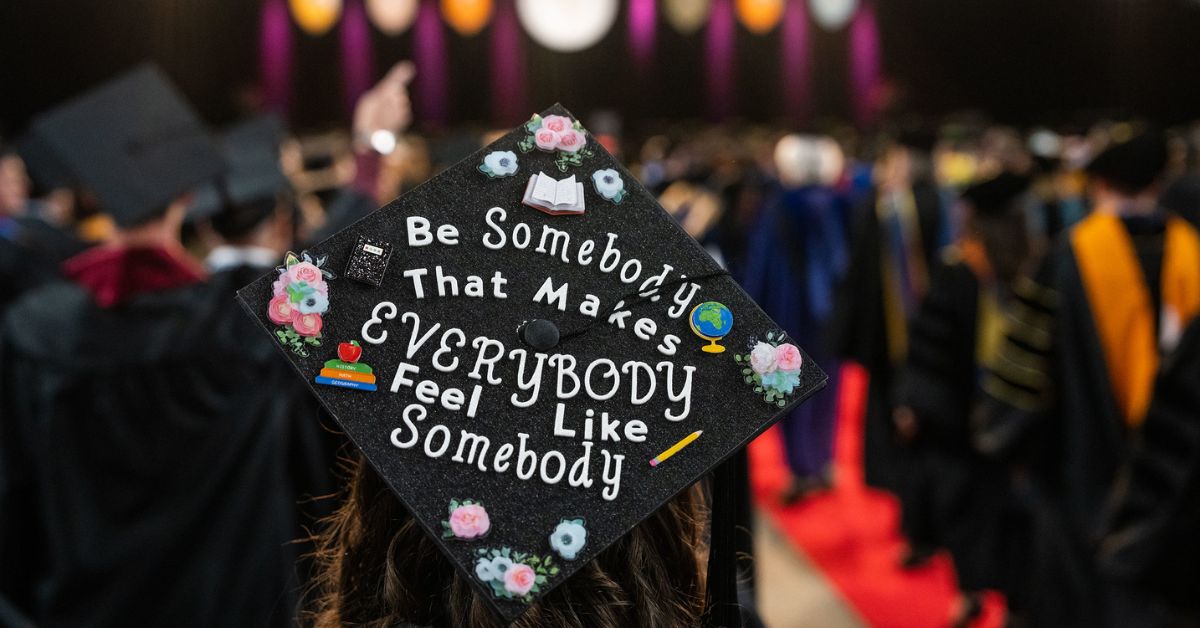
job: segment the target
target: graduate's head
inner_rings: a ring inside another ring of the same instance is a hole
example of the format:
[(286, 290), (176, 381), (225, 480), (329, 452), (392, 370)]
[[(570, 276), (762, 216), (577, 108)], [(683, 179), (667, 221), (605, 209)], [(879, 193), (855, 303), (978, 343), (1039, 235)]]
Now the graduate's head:
[(29, 182), (24, 163), (18, 153), (7, 151), (0, 144), (0, 217), (19, 214), (24, 208), (28, 199), (29, 191)]
[(76, 98), (37, 118), (31, 128), (83, 190), (96, 199), (98, 211), (111, 216), (119, 232), (142, 232), (182, 223), (189, 197), (196, 187), (222, 173), (226, 166), (196, 114), (162, 72), (148, 64), (135, 69)]
[(367, 462), (358, 457), (348, 465), (350, 480), (342, 506), (324, 522), (323, 532), (316, 538), (319, 576), (309, 592), (307, 608), (311, 622), (320, 628), (348, 625), (376, 625), (471, 626), (477, 628), (557, 628), (593, 626), (657, 626), (663, 628), (699, 625), (706, 595), (702, 561), (707, 516), (703, 491), (696, 484), (674, 497), (510, 624), (497, 615), (447, 558)]
[(885, 149), (878, 167), (877, 181), (882, 188), (904, 188), (916, 183), (932, 180), (933, 172), (932, 154), (938, 141), (937, 135), (931, 131), (922, 127), (911, 127), (899, 131)]
[(252, 245), (272, 249), (281, 255), (291, 246), (294, 197), (289, 181), (281, 169), (280, 148), (284, 133), (283, 123), (272, 115), (246, 121), (228, 129), (219, 140), (229, 169), (219, 180), (202, 188), (196, 195), (190, 207), (189, 219), (200, 226), (201, 231), (214, 239), (213, 244)]
[(1135, 133), (1126, 125), (1117, 125), (1114, 130), (1113, 142), (1087, 165), (1086, 172), (1089, 176), (1092, 193), (1098, 204), (1108, 200), (1156, 195), (1158, 185), (1167, 167), (1168, 151), (1165, 135), (1159, 130), (1151, 128)]
[(972, 185), (965, 189), (961, 196), (964, 213), (964, 238), (983, 245), (992, 273), (1002, 281), (1008, 282), (1016, 278), (1029, 254), (1030, 246), (1025, 216), (1025, 211), (1031, 182), (1029, 177), (1005, 171), (992, 178)]

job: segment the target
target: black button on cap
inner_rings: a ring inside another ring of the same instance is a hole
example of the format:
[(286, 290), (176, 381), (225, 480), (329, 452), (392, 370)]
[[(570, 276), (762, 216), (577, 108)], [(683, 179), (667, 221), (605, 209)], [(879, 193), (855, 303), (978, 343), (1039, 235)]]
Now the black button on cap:
[(519, 329), (519, 335), (523, 341), (537, 351), (547, 351), (557, 346), (560, 338), (559, 330), (553, 322), (541, 318), (525, 322)]

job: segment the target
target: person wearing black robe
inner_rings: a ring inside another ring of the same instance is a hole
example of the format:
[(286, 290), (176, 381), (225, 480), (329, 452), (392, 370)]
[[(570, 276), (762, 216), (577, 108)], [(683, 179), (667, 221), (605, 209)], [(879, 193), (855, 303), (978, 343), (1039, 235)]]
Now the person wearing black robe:
[(1109, 578), (1153, 595), (1158, 595), (1172, 605), (1173, 618), (1179, 626), (1200, 624), (1200, 600), (1195, 593), (1200, 578), (1200, 507), (1200, 330), (1200, 321), (1192, 323), (1173, 353), (1165, 358), (1156, 385), (1155, 393), (1142, 428), (1141, 441), (1120, 477), (1112, 496), (1099, 554), (1100, 569)]
[(1030, 183), (1026, 177), (1006, 173), (969, 187), (962, 195), (967, 227), (956, 243), (946, 248), (931, 272), (930, 290), (911, 325), (907, 361), (899, 376), (896, 390), (897, 424), (911, 430), (903, 433), (910, 453), (910, 500), (904, 506), (929, 518), (925, 524), (939, 544), (951, 551), (962, 597), (951, 619), (951, 626), (965, 626), (982, 612), (982, 591), (989, 589), (1009, 589), (1004, 579), (1013, 523), (1009, 511), (1004, 468), (982, 457), (972, 446), (969, 416), (980, 399), (980, 372), (999, 340), (1001, 310), (1010, 298), (1012, 285), (1029, 253), (1023, 201)]
[[(936, 140), (931, 134), (912, 132), (901, 135), (885, 154), (875, 171), (876, 188), (855, 211), (850, 260), (841, 286), (833, 323), (835, 350), (839, 357), (859, 363), (867, 372), (869, 378), (864, 423), (864, 474), (867, 484), (903, 495), (906, 491), (905, 453), (893, 422), (894, 369), (904, 361), (907, 349), (907, 324), (927, 291), (929, 271), (943, 242), (944, 219), (940, 196), (933, 182), (929, 154)], [(932, 554), (934, 539), (919, 517), (903, 517), (902, 526), (911, 547), (903, 561), (907, 566), (920, 564)]]
[(37, 625), (292, 626), (298, 595), (297, 501), (304, 496), (293, 471), (297, 420), (313, 421), (306, 396), (292, 394), (295, 377), (281, 368), (276, 349), (258, 341), (233, 299), (232, 286), (241, 276), (205, 283), (205, 270), (185, 255), (178, 238), (191, 188), (220, 174), (225, 164), (182, 99), (157, 69), (142, 67), (45, 116), (39, 121), (70, 160), (69, 166), (119, 226), (114, 241), (70, 259), (63, 268), (66, 279), (31, 292), (9, 311), (0, 329), (0, 609), (21, 614)]
[(29, 195), (31, 187), (23, 157), (18, 152), (10, 152), (0, 146), (0, 314), (23, 293), (59, 277), (57, 268), (65, 259), (81, 251), (84, 247), (80, 241), (61, 229), (45, 221), (32, 209), (36, 206)]
[(978, 412), (978, 446), (989, 455), (1007, 456), (1020, 471), (1022, 495), (1031, 516), (1026, 606), (1032, 626), (1161, 626), (1165, 611), (1161, 601), (1102, 575), (1097, 568), (1094, 545), (1102, 532), (1106, 502), (1114, 488), (1120, 469), (1129, 462), (1153, 395), (1153, 385), (1159, 362), (1178, 343), (1182, 330), (1200, 310), (1200, 234), (1183, 220), (1157, 209), (1157, 184), (1166, 166), (1166, 143), (1160, 133), (1146, 131), (1102, 151), (1088, 167), (1094, 212), (1075, 226), (1047, 255), (1031, 278), (1016, 283), (1016, 302), (1007, 321), (1006, 336), (984, 380), (985, 399)]

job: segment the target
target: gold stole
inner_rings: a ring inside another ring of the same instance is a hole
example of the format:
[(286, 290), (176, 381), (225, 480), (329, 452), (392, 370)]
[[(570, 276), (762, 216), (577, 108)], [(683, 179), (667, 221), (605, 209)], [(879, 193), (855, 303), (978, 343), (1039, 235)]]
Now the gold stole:
[[(1140, 426), (1150, 403), (1159, 362), (1159, 339), (1155, 337), (1154, 306), (1130, 236), (1118, 217), (1109, 213), (1094, 212), (1071, 231), (1071, 245), (1078, 265), (1105, 360), (1114, 397), (1127, 426), (1134, 428)], [(1184, 327), (1200, 310), (1200, 235), (1181, 219), (1170, 217), (1166, 228), (1161, 278), (1163, 320)]]
[[(905, 312), (901, 291), (910, 291), (918, 300), (923, 297), (928, 287), (929, 278), (924, 257), (924, 248), (915, 198), (910, 190), (894, 196), (890, 194), (880, 195), (875, 207), (882, 240), (881, 261), (884, 319), (889, 358), (893, 364), (901, 364), (906, 359), (908, 348), (908, 319), (916, 312)], [(908, 245), (904, 251), (892, 251), (888, 220), (892, 211), (897, 213), (904, 235), (904, 240)], [(904, 256), (909, 270), (908, 286), (895, 262), (898, 255)]]

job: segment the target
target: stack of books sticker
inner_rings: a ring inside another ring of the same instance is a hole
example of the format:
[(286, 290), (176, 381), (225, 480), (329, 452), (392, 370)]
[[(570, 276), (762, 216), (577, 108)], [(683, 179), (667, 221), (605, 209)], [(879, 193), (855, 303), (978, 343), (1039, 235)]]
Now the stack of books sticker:
[(324, 367), (315, 379), (315, 383), (368, 391), (377, 391), (376, 378), (371, 367), (363, 363), (349, 362), (338, 359), (333, 359), (325, 362)]

